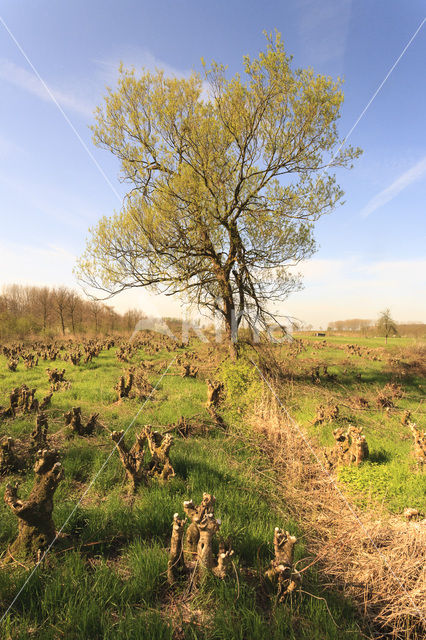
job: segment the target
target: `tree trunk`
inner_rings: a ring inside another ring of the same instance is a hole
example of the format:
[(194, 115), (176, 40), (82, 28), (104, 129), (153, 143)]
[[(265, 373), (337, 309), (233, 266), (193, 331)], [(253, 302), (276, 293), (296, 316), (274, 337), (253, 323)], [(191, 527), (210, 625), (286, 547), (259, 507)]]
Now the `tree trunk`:
[(229, 353), (232, 361), (236, 361), (238, 357), (237, 338), (238, 340), (238, 330), (235, 324), (235, 311), (233, 301), (225, 298), (224, 303), (224, 310), (225, 332), (226, 340), (228, 344)]
[(65, 327), (63, 313), (61, 310), (60, 314), (61, 326), (62, 330), (62, 334), (65, 335)]

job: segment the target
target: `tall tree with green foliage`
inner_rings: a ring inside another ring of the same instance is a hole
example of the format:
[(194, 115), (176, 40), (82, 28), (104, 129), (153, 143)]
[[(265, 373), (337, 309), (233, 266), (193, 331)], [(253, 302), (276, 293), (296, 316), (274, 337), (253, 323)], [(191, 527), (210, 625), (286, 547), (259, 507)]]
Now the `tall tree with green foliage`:
[(379, 334), (385, 337), (385, 342), (387, 345), (388, 337), (392, 335), (397, 335), (398, 333), (397, 327), (395, 321), (392, 319), (389, 308), (381, 312), (376, 326), (378, 330)]
[(77, 270), (81, 281), (111, 295), (131, 287), (144, 287), (169, 295), (182, 294), (188, 303), (196, 304), (199, 309), (221, 313), (232, 352), (241, 320), (245, 318), (249, 325), (271, 323), (271, 305), (300, 287), (300, 277), (288, 270), (314, 253), (313, 223), (340, 203), (343, 192), (326, 168), (347, 167), (361, 152), (340, 142), (336, 125), (343, 100), (341, 81), (314, 74), (312, 69), (292, 70), (292, 58), (286, 55), (280, 35), (267, 36), (267, 49), (256, 58), (244, 57), (244, 71), (228, 79), (224, 65), (214, 63), (201, 74), (195, 72), (185, 78), (166, 78), (163, 71), (137, 73), (121, 67), (117, 90), (109, 90), (103, 106), (97, 109), (93, 130), (95, 144), (112, 152), (121, 162), (121, 178), (130, 186), (121, 211), (101, 220), (92, 232)]

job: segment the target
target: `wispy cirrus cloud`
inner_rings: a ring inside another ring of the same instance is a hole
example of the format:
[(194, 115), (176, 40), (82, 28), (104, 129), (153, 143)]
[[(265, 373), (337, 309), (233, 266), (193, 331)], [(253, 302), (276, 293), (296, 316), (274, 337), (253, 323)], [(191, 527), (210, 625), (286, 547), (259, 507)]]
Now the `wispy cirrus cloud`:
[(26, 155), (26, 151), (19, 145), (13, 141), (6, 137), (0, 132), (0, 159), (7, 159), (13, 156), (21, 156)]
[[(52, 98), (46, 89), (34, 73), (7, 59), (0, 58), (0, 79), (33, 95), (46, 102), (52, 102)], [(70, 110), (82, 116), (86, 119), (92, 117), (94, 106), (90, 101), (78, 96), (73, 88), (65, 90), (54, 87), (49, 84), (49, 88), (51, 92), (60, 105), (66, 110)]]
[(319, 66), (332, 60), (336, 62), (341, 71), (342, 64), (345, 52), (351, 11), (351, 0), (324, 0), (320, 3), (316, 0), (303, 0), (298, 4), (299, 14), (299, 33), (301, 44), (307, 57), (314, 63)]
[(425, 156), (408, 170), (401, 175), (386, 188), (374, 196), (361, 211), (360, 215), (365, 218), (384, 205), (392, 200), (402, 191), (410, 185), (421, 178), (426, 174), (426, 156)]
[(133, 67), (137, 70), (144, 68), (154, 73), (158, 69), (164, 70), (166, 76), (173, 77), (189, 77), (191, 71), (187, 69), (183, 70), (178, 69), (168, 63), (157, 58), (149, 51), (145, 49), (136, 47), (128, 47), (121, 50), (118, 50), (112, 54), (110, 53), (104, 58), (98, 58), (93, 61), (99, 69), (102, 80), (106, 83), (114, 85), (118, 77), (118, 69), (121, 62), (125, 68), (129, 68)]

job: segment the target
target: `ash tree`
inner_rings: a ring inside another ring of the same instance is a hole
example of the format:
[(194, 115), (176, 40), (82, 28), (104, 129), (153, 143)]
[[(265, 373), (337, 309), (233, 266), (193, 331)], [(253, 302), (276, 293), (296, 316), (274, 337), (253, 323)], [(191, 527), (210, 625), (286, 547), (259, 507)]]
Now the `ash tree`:
[(95, 144), (112, 152), (121, 162), (121, 179), (130, 185), (120, 211), (101, 219), (92, 232), (76, 270), (81, 282), (109, 296), (131, 287), (143, 287), (168, 295), (181, 294), (187, 302), (203, 310), (221, 314), (232, 354), (242, 318), (252, 326), (267, 326), (273, 319), (272, 306), (300, 287), (300, 277), (289, 269), (314, 253), (313, 223), (340, 203), (343, 194), (334, 176), (323, 169), (348, 167), (361, 150), (341, 144), (336, 125), (343, 100), (341, 81), (314, 74), (312, 69), (292, 69), (292, 59), (285, 52), (280, 35), (267, 36), (266, 51), (255, 58), (243, 57), (243, 73), (228, 78), (225, 66), (213, 62), (209, 69), (203, 61), (203, 74), (194, 72), (188, 77), (166, 77), (163, 71), (137, 73), (121, 66), (116, 90), (109, 89), (103, 105), (97, 108), (93, 130)]

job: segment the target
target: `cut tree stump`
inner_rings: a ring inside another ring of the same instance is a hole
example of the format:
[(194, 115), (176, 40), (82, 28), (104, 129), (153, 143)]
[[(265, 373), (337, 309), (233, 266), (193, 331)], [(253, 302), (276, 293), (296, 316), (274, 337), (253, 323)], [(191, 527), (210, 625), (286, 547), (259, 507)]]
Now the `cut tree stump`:
[(288, 593), (290, 593), (300, 586), (301, 582), (301, 574), (294, 569), (294, 548), (298, 538), (291, 536), (289, 532), (276, 527), (274, 533), (274, 558), (271, 562), (270, 567), (265, 573), (265, 577), (269, 579), (272, 583), (278, 583), (278, 594), (282, 601)]
[(33, 487), (27, 500), (21, 500), (18, 495), (18, 482), (14, 485), (7, 485), (4, 497), (6, 503), (19, 519), (18, 528), (18, 536), (9, 549), (12, 559), (24, 557), (36, 559), (39, 555), (45, 551), (54, 540), (56, 535), (55, 526), (52, 518), (53, 506), (53, 496), (58, 485), (64, 475), (62, 466), (58, 460), (59, 456), (58, 451), (46, 449), (38, 452), (34, 468), (36, 474)]

